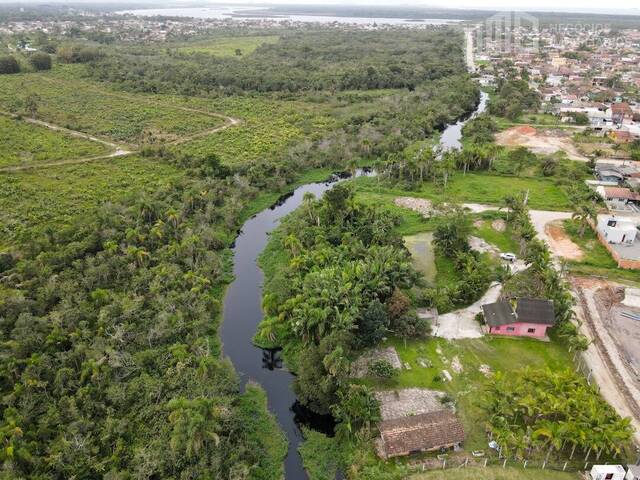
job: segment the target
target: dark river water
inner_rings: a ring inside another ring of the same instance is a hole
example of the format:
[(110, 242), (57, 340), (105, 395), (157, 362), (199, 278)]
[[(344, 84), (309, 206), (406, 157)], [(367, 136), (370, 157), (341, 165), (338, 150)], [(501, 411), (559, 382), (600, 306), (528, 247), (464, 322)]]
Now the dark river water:
[[(290, 195), (284, 197), (275, 205), (257, 214), (244, 224), (233, 248), (234, 262), (234, 280), (228, 287), (224, 302), (224, 316), (221, 331), (224, 353), (233, 363), (241, 379), (241, 389), (250, 380), (258, 383), (267, 391), (269, 409), (275, 415), (289, 442), (288, 453), (285, 462), (285, 476), (287, 480), (303, 480), (307, 477), (297, 450), (302, 440), (300, 423), (321, 430), (332, 429), (331, 421), (313, 414), (297, 403), (292, 388), (293, 375), (279, 368), (278, 352), (264, 351), (250, 343), (263, 316), (261, 306), (263, 274), (257, 264), (258, 257), (267, 244), (270, 233), (277, 227), (279, 220), (301, 205), (305, 192), (311, 192), (319, 197), (340, 180), (336, 177), (327, 182), (306, 184), (298, 188)], [(444, 149), (459, 148), (462, 128), (465, 122), (485, 109), (487, 96), (483, 93), (477, 109), (471, 116), (448, 127), (442, 133), (441, 144)], [(370, 175), (359, 170), (358, 175)]]

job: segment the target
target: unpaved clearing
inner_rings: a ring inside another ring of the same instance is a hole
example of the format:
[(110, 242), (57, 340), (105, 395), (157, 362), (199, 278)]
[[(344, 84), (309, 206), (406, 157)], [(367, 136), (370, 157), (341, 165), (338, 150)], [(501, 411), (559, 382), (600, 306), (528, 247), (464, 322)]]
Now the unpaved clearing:
[(527, 148), (537, 154), (549, 155), (561, 151), (565, 151), (569, 159), (588, 163), (589, 159), (580, 153), (574, 143), (569, 133), (558, 129), (554, 129), (536, 130), (531, 127), (525, 126), (516, 126), (503, 131), (496, 134), (496, 143), (503, 146), (514, 147), (522, 146)]
[(545, 230), (548, 245), (553, 254), (559, 257), (569, 260), (581, 261), (584, 257), (584, 253), (577, 244), (572, 241), (564, 230), (561, 220), (556, 220), (545, 225)]

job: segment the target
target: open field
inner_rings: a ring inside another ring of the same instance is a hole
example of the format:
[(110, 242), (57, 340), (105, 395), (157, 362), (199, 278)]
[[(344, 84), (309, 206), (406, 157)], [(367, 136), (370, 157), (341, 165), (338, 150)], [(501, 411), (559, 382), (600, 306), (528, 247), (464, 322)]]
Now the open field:
[(550, 155), (558, 152), (562, 152), (566, 153), (569, 159), (579, 161), (587, 162), (589, 159), (582, 154), (576, 147), (570, 134), (562, 130), (556, 129), (552, 130), (548, 129), (534, 129), (526, 125), (509, 128), (501, 132), (496, 135), (496, 144), (509, 147), (525, 147), (537, 154), (546, 155)]
[(192, 42), (185, 46), (178, 47), (177, 52), (188, 54), (194, 53), (218, 56), (236, 56), (236, 50), (240, 50), (241, 55), (245, 56), (250, 54), (256, 49), (263, 44), (271, 44), (275, 43), (279, 40), (279, 36), (275, 35), (266, 35), (262, 36), (226, 37), (213, 39), (201, 42)]
[(91, 156), (103, 155), (109, 152), (109, 148), (105, 145), (59, 132), (55, 132), (46, 128), (27, 123), (16, 119), (0, 116), (0, 168), (8, 166), (29, 165), (45, 162)]
[(481, 173), (468, 173), (464, 175), (458, 173), (450, 180), (446, 189), (431, 183), (424, 183), (416, 189), (409, 192), (400, 188), (391, 188), (380, 185), (375, 179), (367, 178), (360, 178), (355, 181), (357, 194), (365, 198), (371, 196), (370, 201), (391, 197), (411, 196), (438, 201), (454, 201), (462, 203), (476, 203), (496, 205), (500, 205), (505, 196), (529, 192), (529, 205), (531, 209), (552, 210), (571, 210), (573, 205), (565, 191), (555, 184), (553, 180), (542, 178), (535, 178), (500, 176)]

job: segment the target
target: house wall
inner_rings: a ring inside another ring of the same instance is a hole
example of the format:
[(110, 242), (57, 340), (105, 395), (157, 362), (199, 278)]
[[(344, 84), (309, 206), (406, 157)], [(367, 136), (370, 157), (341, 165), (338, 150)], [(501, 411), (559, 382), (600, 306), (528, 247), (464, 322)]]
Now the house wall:
[[(524, 336), (528, 337), (541, 338), (545, 337), (549, 325), (536, 324), (520, 322), (515, 323), (498, 327), (490, 327), (489, 333), (497, 335), (512, 336)], [(535, 332), (528, 332), (531, 328)]]

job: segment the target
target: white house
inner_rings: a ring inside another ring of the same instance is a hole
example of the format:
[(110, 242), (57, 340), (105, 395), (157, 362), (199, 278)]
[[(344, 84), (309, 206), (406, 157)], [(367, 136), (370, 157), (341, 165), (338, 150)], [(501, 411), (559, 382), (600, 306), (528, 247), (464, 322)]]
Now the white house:
[(625, 469), (620, 465), (594, 465), (590, 472), (590, 476), (591, 480), (625, 480)]
[(625, 480), (640, 480), (640, 465), (628, 465), (628, 469), (627, 474), (625, 478)]
[(598, 222), (597, 229), (608, 243), (617, 244), (632, 244), (635, 242), (638, 231), (636, 225), (633, 221), (627, 219), (606, 215), (598, 217)]

